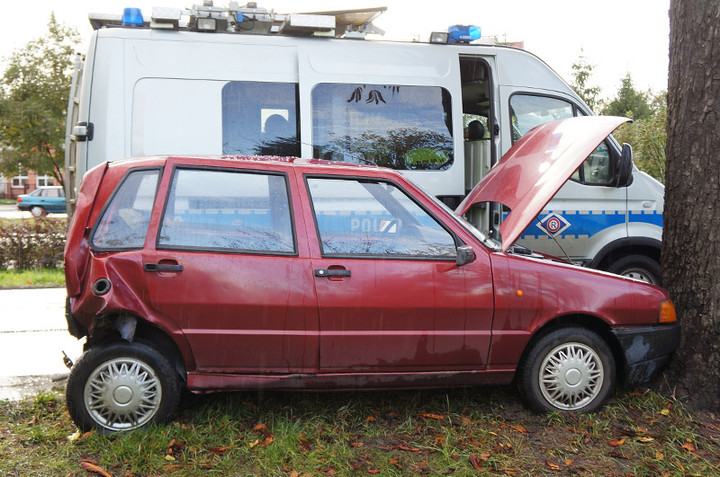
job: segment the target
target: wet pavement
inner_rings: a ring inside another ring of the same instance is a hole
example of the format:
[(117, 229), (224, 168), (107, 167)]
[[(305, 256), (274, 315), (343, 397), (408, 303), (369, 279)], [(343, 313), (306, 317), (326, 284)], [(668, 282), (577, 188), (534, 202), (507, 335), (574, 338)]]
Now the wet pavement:
[(0, 290), (0, 400), (18, 400), (24, 397), (55, 388), (63, 389), (69, 371), (63, 362), (63, 350), (74, 362), (81, 355), (83, 342), (76, 339), (68, 333), (64, 315), (65, 288), (51, 288), (49, 289), (22, 289)]

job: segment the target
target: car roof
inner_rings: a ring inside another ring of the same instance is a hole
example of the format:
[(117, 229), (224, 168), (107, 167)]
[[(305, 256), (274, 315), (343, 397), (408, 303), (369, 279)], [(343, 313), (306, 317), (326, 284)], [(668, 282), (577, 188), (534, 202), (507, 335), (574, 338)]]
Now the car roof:
[(110, 167), (130, 168), (160, 166), (164, 164), (218, 167), (228, 166), (233, 168), (244, 165), (255, 167), (259, 165), (268, 165), (278, 168), (290, 168), (301, 167), (328, 171), (344, 171), (348, 173), (373, 170), (396, 175), (397, 171), (372, 164), (361, 164), (315, 159), (292, 157), (245, 155), (164, 155), (127, 159), (111, 162)]

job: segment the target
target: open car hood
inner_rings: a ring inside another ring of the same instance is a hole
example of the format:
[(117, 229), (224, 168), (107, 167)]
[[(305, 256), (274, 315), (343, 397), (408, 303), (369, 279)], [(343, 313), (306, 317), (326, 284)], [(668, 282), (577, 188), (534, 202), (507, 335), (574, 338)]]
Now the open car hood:
[(597, 116), (582, 116), (543, 124), (532, 129), (513, 146), (466, 197), (456, 210), (459, 215), (463, 215), (477, 202), (498, 202), (508, 207), (512, 210), (499, 227), (502, 240), (501, 246), (504, 253), (509, 248), (580, 165), (609, 134), (628, 119), (619, 117)]

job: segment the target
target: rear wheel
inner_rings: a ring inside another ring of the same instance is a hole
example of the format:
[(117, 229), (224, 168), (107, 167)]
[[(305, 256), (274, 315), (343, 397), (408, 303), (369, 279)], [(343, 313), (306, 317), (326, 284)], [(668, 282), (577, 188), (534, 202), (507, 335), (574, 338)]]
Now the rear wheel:
[(127, 431), (144, 427), (151, 423), (161, 422), (168, 418), (178, 406), (180, 394), (180, 381), (169, 360), (150, 344), (139, 342), (129, 343), (124, 340), (96, 346), (86, 351), (72, 368), (67, 384), (66, 397), (68, 410), (75, 423), (84, 431), (95, 429), (105, 432)]
[(552, 331), (542, 336), (533, 344), (518, 371), (517, 382), (518, 388), (523, 398), (531, 408), (541, 411), (558, 411), (591, 412), (600, 408), (613, 391), (615, 383), (615, 360), (609, 347), (601, 337), (588, 329), (577, 327), (567, 327)]
[(609, 272), (643, 281), (655, 285), (662, 285), (662, 280), (661, 269), (659, 263), (648, 256), (642, 255), (629, 255), (619, 259), (608, 268)]
[(31, 207), (30, 212), (31, 213), (33, 217), (41, 217), (47, 215), (47, 213), (44, 208), (43, 208), (39, 206), (35, 206)]

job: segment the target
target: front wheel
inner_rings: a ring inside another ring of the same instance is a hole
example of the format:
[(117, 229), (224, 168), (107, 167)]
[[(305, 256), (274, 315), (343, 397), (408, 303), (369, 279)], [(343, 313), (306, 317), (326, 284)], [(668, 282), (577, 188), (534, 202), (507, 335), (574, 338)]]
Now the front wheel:
[(137, 429), (152, 423), (162, 422), (170, 416), (178, 406), (180, 393), (180, 381), (169, 360), (151, 345), (141, 342), (128, 343), (124, 340), (96, 346), (86, 351), (73, 367), (67, 382), (66, 397), (68, 410), (74, 422), (84, 431), (95, 429), (105, 432), (127, 431)]
[(532, 346), (518, 370), (517, 383), (519, 391), (528, 405), (534, 409), (545, 412), (552, 411), (592, 412), (597, 410), (603, 405), (614, 389), (616, 372), (614, 358), (609, 347), (603, 339), (593, 331), (578, 327), (568, 327), (555, 330), (539, 338)]

